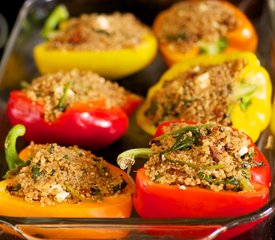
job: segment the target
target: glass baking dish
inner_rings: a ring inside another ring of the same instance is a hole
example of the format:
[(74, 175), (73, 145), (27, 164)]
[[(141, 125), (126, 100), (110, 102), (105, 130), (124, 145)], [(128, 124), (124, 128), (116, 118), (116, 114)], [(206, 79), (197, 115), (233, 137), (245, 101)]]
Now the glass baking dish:
[[(275, 206), (274, 165), (275, 147), (266, 147), (273, 137), (269, 129), (265, 130), (257, 144), (270, 162), (272, 173), (272, 184), (270, 188), (270, 198), (267, 204), (257, 211), (243, 216), (231, 218), (175, 219), (140, 219), (133, 210), (132, 217), (125, 219), (104, 219), (54, 218), (16, 218), (0, 216), (0, 239), (175, 239), (223, 239), (229, 234), (233, 234), (235, 239), (272, 239), (275, 222), (273, 218)], [(5, 115), (5, 107), (10, 89), (19, 88), (21, 81), (29, 81), (39, 75), (34, 63), (32, 52), (34, 46), (41, 41), (40, 32), (43, 24), (50, 11), (58, 4), (64, 3), (72, 16), (77, 16), (82, 13), (99, 12), (111, 13), (115, 11), (132, 12), (145, 23), (150, 25), (158, 12), (172, 4), (174, 0), (80, 0), (63, 1), (53, 0), (27, 0), (22, 7), (4, 52), (0, 67), (0, 173), (2, 177), (7, 169), (4, 157), (4, 139), (10, 127)], [(259, 44), (257, 55), (270, 74), (274, 87), (275, 63), (271, 53), (275, 51), (275, 5), (273, 0), (261, 1), (244, 0), (242, 1), (232, 1), (248, 14), (255, 26), (259, 35)], [(151, 137), (136, 126), (135, 117), (131, 117), (129, 130), (124, 136), (106, 149), (96, 152), (96, 154), (115, 164), (117, 155), (124, 150), (136, 147), (147, 147)], [(140, 95), (145, 96), (148, 88), (155, 83), (167, 68), (159, 54), (152, 64), (145, 69), (129, 77), (119, 80), (119, 84)], [(248, 224), (261, 222), (245, 232), (241, 231)], [(28, 143), (22, 141), (17, 148), (21, 148)], [(143, 166), (143, 161), (135, 166), (136, 169)]]

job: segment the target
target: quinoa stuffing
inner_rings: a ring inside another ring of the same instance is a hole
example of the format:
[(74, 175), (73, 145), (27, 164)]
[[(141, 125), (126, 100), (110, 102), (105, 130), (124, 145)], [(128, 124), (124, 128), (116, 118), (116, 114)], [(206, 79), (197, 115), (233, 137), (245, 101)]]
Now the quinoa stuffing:
[(103, 198), (119, 194), (123, 191), (127, 184), (121, 175), (114, 175), (111, 170), (107, 167), (104, 159), (100, 157), (94, 156), (91, 152), (83, 150), (75, 146), (66, 148), (55, 144), (46, 144), (44, 145), (31, 143), (31, 156), (23, 167), (14, 175), (10, 175), (12, 182), (5, 188), (11, 195), (22, 198), (29, 202), (35, 201), (39, 202), (43, 205), (54, 205), (61, 202), (74, 203), (82, 201), (91, 201), (95, 202), (103, 200)]
[(204, 122), (214, 121), (221, 124), (228, 126), (232, 125), (228, 112), (230, 104), (233, 100), (233, 90), (240, 72), (246, 65), (246, 60), (236, 59), (238, 60), (232, 60), (219, 64), (206, 66), (202, 65), (194, 66), (188, 70), (179, 74), (175, 78), (165, 80), (161, 88), (156, 91), (151, 99), (149, 107), (145, 113), (146, 117), (156, 126), (163, 121), (168, 121), (178, 119), (183, 119), (187, 121)]
[[(183, 53), (190, 51), (195, 45), (202, 43), (217, 43), (222, 45), (226, 44), (226, 39), (225, 37), (227, 33), (237, 28), (239, 24), (238, 21), (231, 10), (218, 1), (186, 1), (175, 4), (169, 9), (169, 13), (164, 18), (162, 22), (161, 28), (157, 36), (160, 42), (164, 43), (168, 43), (170, 48)], [(202, 52), (203, 48), (201, 48)]]
[(145, 35), (149, 32), (149, 28), (143, 24), (131, 13), (122, 13), (116, 12), (112, 14), (102, 14), (94, 13), (89, 15), (87, 14), (83, 14), (77, 18), (72, 18), (61, 28), (59, 32), (50, 39), (48, 46), (51, 49), (76, 50), (90, 50), (95, 51), (116, 50), (131, 47), (135, 47), (142, 42)]
[(23, 90), (27, 97), (36, 102), (38, 102), (44, 105), (44, 115), (45, 121), (50, 122), (55, 120), (69, 107), (78, 102), (101, 101), (105, 103), (107, 108), (116, 107), (121, 107), (125, 105), (130, 97), (133, 98), (138, 98), (140, 97), (126, 90), (114, 82), (109, 81), (95, 73), (90, 71), (82, 71), (75, 69), (67, 72), (62, 71), (52, 74), (43, 75), (33, 80), (31, 84), (25, 88)]
[(254, 149), (251, 145), (251, 140), (243, 132), (235, 130), (229, 127), (213, 123), (190, 125), (184, 123), (170, 124), (164, 128), (164, 134), (156, 138), (151, 141), (151, 149), (152, 153), (147, 163), (145, 164), (146, 174), (153, 182), (164, 184), (177, 185), (182, 189), (188, 186), (196, 186), (217, 191), (227, 190), (230, 191), (253, 191), (253, 187), (250, 183), (250, 168), (254, 166), (263, 166), (264, 163), (252, 160), (256, 153)]

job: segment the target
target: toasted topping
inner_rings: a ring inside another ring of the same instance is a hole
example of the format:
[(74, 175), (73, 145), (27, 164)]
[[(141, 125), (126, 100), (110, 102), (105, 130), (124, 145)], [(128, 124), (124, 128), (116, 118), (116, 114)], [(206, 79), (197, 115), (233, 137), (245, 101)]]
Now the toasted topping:
[(131, 13), (123, 13), (116, 12), (108, 15), (106, 14), (99, 14), (95, 13), (90, 15), (84, 14), (77, 18), (71, 18), (61, 29), (58, 34), (53, 37), (49, 42), (48, 47), (52, 49), (79, 50), (90, 50), (94, 51), (113, 50), (121, 49), (136, 46), (142, 42), (144, 37), (150, 29), (143, 24)]
[(173, 5), (169, 10), (169, 14), (166, 15), (162, 21), (161, 28), (157, 36), (161, 43), (169, 43), (169, 47), (174, 50), (179, 51), (183, 53), (187, 52), (197, 44), (200, 46), (202, 51), (204, 51), (205, 43), (217, 43), (222, 51), (224, 47), (224, 40), (227, 33), (234, 30), (239, 25), (238, 21), (231, 10), (227, 8), (224, 4), (218, 1), (185, 1)]
[(106, 108), (117, 107), (121, 107), (125, 105), (130, 97), (133, 98), (139, 98), (138, 96), (127, 91), (122, 87), (120, 87), (117, 83), (109, 81), (95, 73), (88, 71), (80, 71), (75, 69), (68, 72), (56, 72), (58, 73), (44, 75), (33, 80), (32, 83), (23, 90), (27, 96), (27, 97), (44, 105), (44, 117), (46, 121), (53, 121), (57, 118), (69, 107), (75, 103), (86, 102), (97, 104), (101, 103), (102, 107), (106, 104)]
[(15, 176), (11, 176), (12, 182), (7, 186), (7, 190), (11, 195), (23, 198), (27, 201), (35, 201), (39, 202), (43, 205), (55, 205), (56, 203), (63, 202), (75, 203), (81, 201), (100, 201), (105, 197), (112, 196), (116, 194), (120, 194), (127, 184), (121, 175), (115, 175), (107, 166), (105, 161), (100, 157), (95, 156), (91, 152), (83, 150), (75, 146), (67, 148), (52, 144), (43, 145), (31, 143), (31, 155), (25, 166), (21, 168)]
[(173, 79), (167, 79), (159, 90), (155, 92), (151, 100), (150, 106), (145, 113), (148, 119), (156, 126), (163, 121), (179, 119), (183, 119), (187, 121), (204, 122), (214, 121), (226, 125), (232, 125), (228, 115), (228, 110), (230, 102), (233, 100), (233, 89), (239, 75), (240, 71), (244, 68), (246, 64), (244, 60), (236, 59), (238, 60), (231, 60), (220, 64), (204, 66), (204, 65), (195, 66), (186, 71), (181, 73)]
[(231, 129), (232, 128), (212, 123), (201, 125), (188, 125), (184, 123), (174, 123), (164, 128), (164, 134), (152, 140), (151, 145), (152, 153), (149, 160), (145, 165), (147, 175), (152, 181), (163, 184), (179, 185), (182, 190), (187, 186), (197, 186), (217, 191), (225, 190), (236, 191), (252, 191), (253, 187), (250, 183), (250, 168), (254, 166), (261, 166), (263, 162), (257, 162), (253, 159), (256, 154), (254, 147), (251, 146), (251, 141), (243, 132)]

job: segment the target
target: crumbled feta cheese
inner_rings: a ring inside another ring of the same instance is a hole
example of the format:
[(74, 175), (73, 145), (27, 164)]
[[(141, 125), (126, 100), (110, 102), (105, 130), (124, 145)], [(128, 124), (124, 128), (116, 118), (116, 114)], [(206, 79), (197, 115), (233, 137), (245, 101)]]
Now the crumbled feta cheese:
[(180, 185), (179, 188), (179, 189), (184, 190), (186, 190), (186, 187), (184, 185)]
[(52, 190), (57, 190), (60, 191), (58, 192), (63, 191), (63, 189), (60, 184), (55, 184), (51, 186), (50, 190), (54, 191)]
[(203, 12), (209, 10), (209, 6), (206, 4), (202, 3), (198, 5), (199, 7), (199, 11)]
[(247, 152), (248, 154), (248, 147), (246, 146), (245, 146), (241, 147), (241, 149), (239, 151), (240, 156), (242, 156), (246, 154)]
[(64, 90), (63, 86), (56, 86), (54, 90), (55, 95), (58, 96), (62, 95)]
[(209, 74), (208, 72), (201, 74), (196, 77), (195, 81), (197, 86), (201, 88), (201, 89), (205, 89), (206, 88), (210, 85), (210, 81)]
[(99, 16), (97, 19), (97, 22), (101, 29), (107, 30), (109, 27), (109, 22), (107, 18), (103, 16)]
[(161, 156), (162, 161), (165, 161), (166, 159), (165, 155), (163, 153)]
[(57, 193), (55, 197), (57, 201), (57, 202), (61, 202), (65, 200), (68, 195), (69, 197), (70, 193), (69, 192), (63, 191), (58, 193)]

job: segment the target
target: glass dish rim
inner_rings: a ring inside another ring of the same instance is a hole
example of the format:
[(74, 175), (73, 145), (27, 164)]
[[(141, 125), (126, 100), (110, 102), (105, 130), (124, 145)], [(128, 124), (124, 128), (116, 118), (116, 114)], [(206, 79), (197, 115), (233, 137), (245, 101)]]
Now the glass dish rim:
[[(263, 207), (253, 212), (243, 215), (235, 217), (213, 218), (156, 218), (158, 219), (150, 218), (145, 218), (147, 219), (137, 217), (121, 218), (41, 218), (19, 217), (0, 216), (0, 223), (10, 226), (16, 230), (15, 226), (19, 224), (45, 225), (52, 224), (57, 224), (58, 226), (65, 225), (69, 226), (75, 224), (83, 225), (88, 224), (105, 224), (126, 226), (155, 225), (189, 225), (196, 226), (194, 225), (221, 226), (210, 234), (209, 234), (207, 239), (213, 239), (223, 232), (238, 225), (242, 225), (248, 223), (268, 217), (274, 213), (275, 209), (275, 196), (273, 196)], [(0, 85), (3, 78), (3, 74), (16, 39), (20, 31), (21, 23), (25, 18), (34, 4), (41, 1), (41, 0), (26, 0), (22, 6), (10, 35), (0, 63)], [(53, 2), (56, 0), (43, 0), (45, 2)], [(268, 4), (272, 4), (272, 0), (268, 0)], [(263, 134), (269, 134), (268, 131)]]

